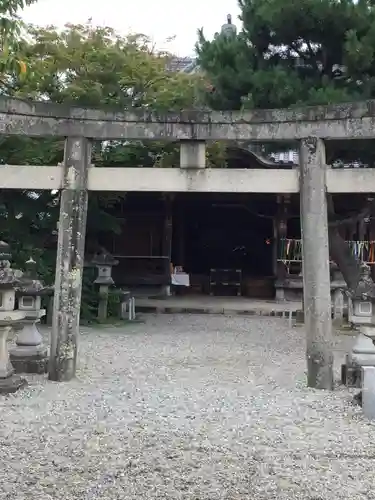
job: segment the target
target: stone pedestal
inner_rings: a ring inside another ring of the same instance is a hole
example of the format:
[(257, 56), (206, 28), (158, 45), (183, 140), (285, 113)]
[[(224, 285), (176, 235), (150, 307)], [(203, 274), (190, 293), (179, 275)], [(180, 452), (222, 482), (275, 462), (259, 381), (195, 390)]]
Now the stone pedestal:
[(12, 329), (12, 326), (0, 326), (0, 379), (4, 379), (9, 377), (13, 374), (14, 370), (11, 364), (9, 357), (8, 347), (7, 345), (8, 337)]
[(351, 351), (346, 358), (346, 364), (342, 366), (342, 383), (348, 386), (361, 388), (362, 367), (367, 366), (375, 366), (375, 347), (373, 343), (375, 336), (375, 324), (373, 320), (373, 308), (375, 294), (373, 289), (374, 285), (370, 277), (370, 267), (362, 263), (360, 272), (361, 272), (357, 289), (348, 293), (348, 320), (350, 324), (357, 325), (358, 334)]
[(371, 420), (375, 420), (375, 367), (371, 366), (365, 366), (362, 370), (362, 409), (365, 417)]
[(333, 315), (334, 319), (342, 321), (344, 317), (345, 303), (345, 298), (342, 289), (338, 288), (335, 288), (332, 293), (332, 297)]
[(21, 311), (1, 311), (0, 314), (0, 394), (7, 394), (15, 392), (27, 384), (26, 380), (14, 374), (15, 371), (10, 361), (7, 342), (10, 331), (11, 332), (13, 323), (18, 323), (24, 319), (25, 313)]
[(375, 366), (375, 347), (372, 340), (368, 335), (372, 335), (374, 332), (374, 328), (366, 326), (361, 326), (359, 333), (356, 339), (352, 351), (348, 355), (348, 359), (351, 363), (356, 364), (360, 366)]
[(108, 304), (109, 286), (107, 285), (100, 285), (99, 288), (99, 294), (98, 311), (98, 315), (97, 317), (99, 322), (105, 321), (107, 319), (108, 311)]
[(16, 346), (10, 350), (10, 359), (16, 373), (31, 373), (42, 374), (47, 373), (48, 367), (48, 355), (47, 348), (42, 343), (42, 337), (37, 327), (37, 324), (46, 313), (45, 309), (36, 311), (28, 311), (26, 317), (23, 321), (23, 328), (19, 333), (16, 340)]
[(375, 347), (372, 340), (372, 337), (375, 333), (374, 327), (365, 325), (361, 325), (359, 328), (359, 332), (356, 338), (352, 349), (346, 358), (346, 363), (342, 367), (342, 383), (347, 386), (360, 388), (362, 383), (362, 368), (365, 367), (371, 366), (375, 367)]

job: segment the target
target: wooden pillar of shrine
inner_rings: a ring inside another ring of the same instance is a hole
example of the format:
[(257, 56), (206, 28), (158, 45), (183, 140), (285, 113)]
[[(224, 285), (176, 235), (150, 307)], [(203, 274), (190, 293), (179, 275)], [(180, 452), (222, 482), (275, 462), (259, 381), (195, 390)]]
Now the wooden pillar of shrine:
[(185, 267), (185, 231), (184, 208), (182, 204), (178, 204), (177, 209), (175, 220), (174, 229), (176, 250), (175, 255), (175, 262), (172, 263), (177, 266)]
[(172, 219), (172, 212), (173, 196), (168, 194), (164, 196), (165, 203), (163, 235), (162, 242), (162, 256), (167, 258), (164, 261), (165, 265), (165, 269), (164, 271), (165, 275), (169, 277), (167, 284), (163, 288), (163, 295), (169, 296), (171, 293), (171, 285), (170, 281), (171, 277), (171, 264), (172, 242), (172, 234), (173, 230)]
[[(375, 240), (375, 221), (370, 215), (370, 217), (367, 224), (368, 239), (370, 246), (371, 250), (370, 255), (372, 261), (374, 261), (373, 247), (373, 243)], [(371, 275), (373, 280), (375, 280), (375, 265), (370, 265), (371, 271)], [(369, 201), (372, 201), (373, 197), (369, 197)]]
[(274, 223), (273, 234), (274, 240), (273, 257), (274, 263), (273, 269), (277, 280), (282, 279), (285, 273), (283, 269), (282, 263), (278, 262), (279, 254), (278, 256), (278, 251), (280, 243), (280, 240), (287, 238), (287, 225), (288, 215), (290, 200), (290, 196), (277, 195), (277, 205), (278, 205), (276, 218), (274, 219)]

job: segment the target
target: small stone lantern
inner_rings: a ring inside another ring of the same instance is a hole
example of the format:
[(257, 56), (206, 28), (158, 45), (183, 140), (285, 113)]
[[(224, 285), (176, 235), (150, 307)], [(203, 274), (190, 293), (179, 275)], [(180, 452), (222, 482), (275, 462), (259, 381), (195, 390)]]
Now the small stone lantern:
[(363, 366), (375, 366), (375, 346), (373, 342), (375, 339), (375, 322), (373, 318), (373, 314), (375, 302), (375, 294), (374, 285), (370, 277), (370, 269), (368, 265), (362, 263), (361, 268), (361, 277), (357, 289), (353, 292), (348, 292), (348, 320), (358, 329), (358, 334), (351, 352), (347, 355), (346, 364), (342, 368), (342, 375), (343, 381), (346, 385), (360, 387), (361, 383), (361, 371)]
[(42, 337), (36, 325), (46, 313), (46, 309), (41, 309), (41, 296), (49, 292), (49, 287), (45, 287), (43, 283), (38, 278), (36, 271), (36, 263), (31, 257), (26, 263), (26, 270), (17, 289), (17, 293), (19, 309), (25, 312), (25, 318), (23, 321), (23, 327), (18, 334), (16, 340), (16, 347), (10, 350), (10, 359), (14, 368), (17, 373), (35, 373), (42, 374), (47, 372), (48, 364), (48, 356), (47, 349), (42, 343)]
[(15, 301), (16, 289), (23, 274), (21, 270), (12, 269), (10, 262), (12, 256), (8, 244), (2, 241), (0, 243), (0, 394), (6, 394), (13, 393), (27, 384), (26, 380), (14, 374), (14, 369), (10, 361), (7, 343), (9, 334), (13, 328), (21, 324), (27, 314), (21, 310), (15, 310)]
[(99, 285), (99, 297), (98, 318), (99, 322), (107, 319), (108, 302), (108, 295), (109, 287), (113, 285), (114, 283), (112, 276), (112, 267), (118, 265), (118, 260), (114, 259), (114, 257), (104, 250), (101, 254), (96, 254), (92, 260), (92, 264), (96, 266), (98, 271), (98, 275), (94, 283)]

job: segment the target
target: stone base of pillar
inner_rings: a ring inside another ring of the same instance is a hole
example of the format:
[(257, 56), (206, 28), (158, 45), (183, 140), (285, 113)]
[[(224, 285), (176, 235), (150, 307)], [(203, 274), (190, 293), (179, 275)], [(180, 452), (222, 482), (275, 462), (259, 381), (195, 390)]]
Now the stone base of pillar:
[(361, 388), (361, 374), (362, 370), (361, 366), (354, 364), (349, 362), (347, 356), (345, 364), (341, 365), (341, 381), (342, 385), (353, 388)]
[(0, 395), (3, 394), (11, 394), (16, 392), (20, 389), (26, 386), (27, 386), (27, 381), (23, 378), (17, 375), (11, 375), (10, 377), (6, 378), (0, 378)]
[[(351, 351), (348, 356), (348, 363), (363, 366), (375, 366), (375, 347), (370, 337), (366, 335), (367, 332), (360, 331), (355, 341), (355, 343)], [(365, 329), (363, 326), (360, 330)]]
[(339, 322), (343, 322), (344, 317), (345, 303), (345, 298), (342, 290), (338, 289), (334, 290), (332, 295), (333, 309), (333, 318)]
[(304, 311), (302, 310), (297, 310), (296, 313), (296, 323), (299, 324), (304, 324)]
[(342, 383), (347, 386), (360, 388), (362, 383), (362, 367), (375, 367), (375, 347), (369, 335), (373, 336), (374, 331), (372, 327), (362, 325), (355, 341), (353, 348), (346, 358), (346, 364), (342, 366)]
[(16, 373), (22, 373), (45, 374), (48, 370), (48, 354), (47, 349), (43, 346), (18, 346), (10, 350), (9, 354), (11, 363)]
[(365, 417), (371, 420), (375, 420), (375, 367), (365, 366), (367, 367), (363, 367), (362, 380), (361, 404)]

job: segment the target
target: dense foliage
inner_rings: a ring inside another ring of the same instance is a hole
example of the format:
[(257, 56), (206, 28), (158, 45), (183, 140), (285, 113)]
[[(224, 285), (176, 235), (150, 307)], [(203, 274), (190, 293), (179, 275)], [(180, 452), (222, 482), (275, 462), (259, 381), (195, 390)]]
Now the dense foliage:
[[(239, 0), (243, 27), (237, 32), (226, 28), (212, 40), (207, 40), (200, 30), (197, 49), (199, 63), (214, 89), (208, 97), (210, 105), (216, 109), (265, 108), (275, 108), (339, 103), (375, 98), (375, 7), (372, 0), (262, 0)], [(338, 230), (333, 197), (331, 195), (328, 202), (330, 223), (329, 232), (331, 257), (339, 266), (350, 289), (356, 289), (360, 278), (358, 262), (348, 249)], [(339, 160), (346, 162), (356, 160), (375, 167), (375, 154), (374, 141), (326, 141), (327, 163)], [(371, 207), (369, 217), (375, 217)]]
[[(375, 98), (375, 8), (372, 0), (302, 0), (298, 2), (291, 0), (239, 0), (243, 25), (237, 34), (229, 35), (223, 32), (211, 40), (206, 39), (201, 29), (197, 46), (198, 62), (211, 82), (214, 89), (208, 97), (210, 106), (216, 109), (271, 108), (337, 103)], [(373, 144), (362, 144), (359, 152), (357, 143), (342, 151), (340, 145), (334, 144), (335, 151), (329, 150), (329, 160), (360, 160), (373, 165), (375, 160)]]
[(2, 0), (0, 3), (0, 79), (5, 80), (11, 74), (15, 74), (19, 76), (26, 72), (27, 68), (23, 59), (19, 57), (19, 44), (21, 39), (23, 24), (19, 16), (19, 12), (27, 6), (36, 2), (36, 0)]
[[(201, 77), (167, 71), (170, 55), (155, 53), (144, 36), (121, 37), (109, 28), (97, 28), (88, 24), (76, 26), (68, 25), (62, 32), (52, 28), (28, 27), (28, 41), (18, 38), (17, 57), (25, 63), (27, 71), (24, 75), (9, 70), (1, 83), (1, 92), (11, 96), (94, 107), (103, 106), (114, 106), (122, 108), (141, 107), (161, 112), (190, 108), (197, 104), (203, 83)], [(41, 274), (49, 283), (53, 283), (55, 262), (56, 230), (59, 208), (59, 194), (46, 192), (35, 193), (7, 191), (2, 190), (0, 201), (0, 216), (3, 238), (12, 244), (17, 265), (22, 266), (30, 254), (37, 260)], [(111, 141), (104, 144), (94, 144), (93, 161), (97, 167), (117, 166), (132, 167), (173, 166), (178, 158), (178, 151), (175, 144), (171, 144)], [(21, 137), (0, 137), (0, 162), (4, 164), (27, 165), (55, 165), (62, 161), (64, 144), (62, 139), (36, 139)], [(118, 221), (111, 213), (111, 208), (124, 198), (125, 194), (90, 193), (88, 217), (87, 242), (94, 249), (101, 231), (122, 231)], [(87, 316), (90, 308), (86, 302), (82, 314)], [(86, 279), (85, 289), (89, 291)]]
[[(184, 74), (167, 70), (170, 54), (154, 52), (146, 37), (140, 35), (121, 37), (110, 28), (98, 28), (91, 25), (68, 25), (62, 32), (52, 28), (22, 27), (16, 11), (33, 0), (11, 0), (0, 5), (0, 29), (1, 45), (0, 92), (12, 96), (87, 106), (143, 107), (161, 112), (201, 106), (204, 96), (204, 104), (217, 109), (264, 108), (342, 102), (375, 97), (375, 25), (374, 8), (369, 0), (300, 0), (240, 0), (243, 27), (236, 35), (221, 34), (209, 42), (200, 31), (197, 47), (198, 59), (204, 76)], [(41, 273), (48, 282), (53, 282), (55, 255), (56, 226), (58, 217), (58, 194), (44, 192), (36, 193), (2, 191), (0, 201), (0, 214), (3, 238), (12, 243), (18, 266), (31, 254), (38, 260)], [(116, 166), (172, 166), (178, 162), (178, 148), (173, 144), (110, 141), (104, 144), (94, 144), (93, 161), (97, 167)], [(0, 163), (5, 164), (56, 165), (63, 158), (63, 140), (39, 140), (17, 137), (1, 137), (0, 142)], [(87, 238), (94, 246), (99, 232), (104, 228), (108, 231), (121, 231), (118, 221), (111, 214), (111, 208), (126, 195), (90, 193)], [(208, 161), (211, 166), (226, 166), (221, 144), (210, 146)], [(366, 159), (372, 160), (375, 149), (366, 145)], [(212, 92), (207, 93), (206, 79), (212, 84)]]
[(213, 41), (208, 41), (201, 30), (197, 46), (200, 66), (208, 73), (215, 88), (211, 96), (211, 105), (223, 109), (238, 109), (242, 106), (253, 108), (287, 107), (302, 104), (321, 104), (350, 101), (375, 97), (375, 8), (371, 0), (302, 0), (298, 2), (291, 0), (239, 0), (243, 27), (236, 36), (219, 35)]

